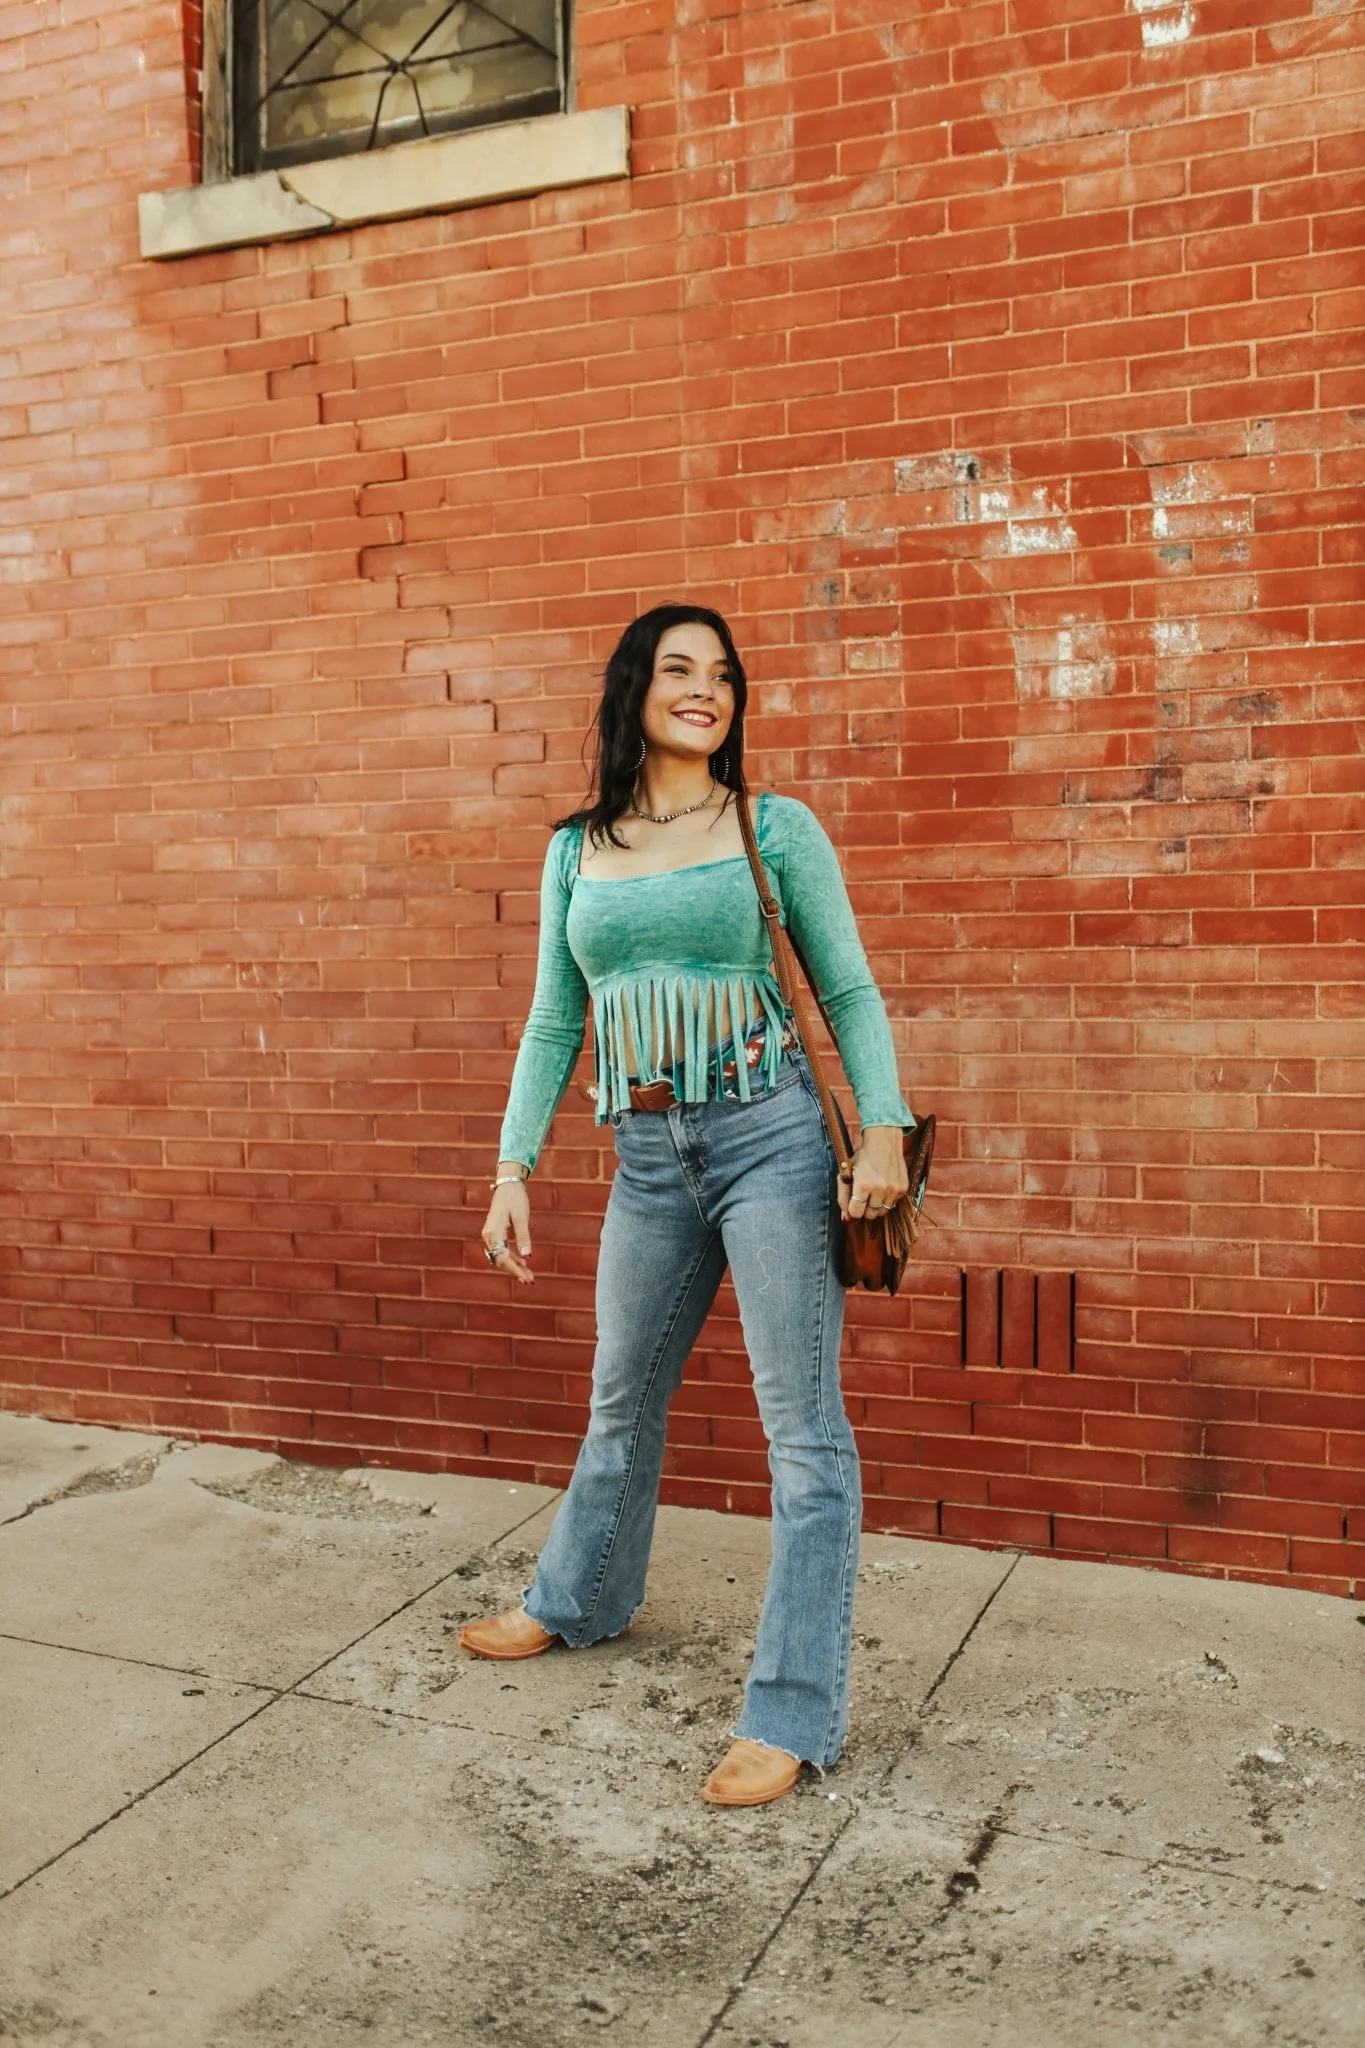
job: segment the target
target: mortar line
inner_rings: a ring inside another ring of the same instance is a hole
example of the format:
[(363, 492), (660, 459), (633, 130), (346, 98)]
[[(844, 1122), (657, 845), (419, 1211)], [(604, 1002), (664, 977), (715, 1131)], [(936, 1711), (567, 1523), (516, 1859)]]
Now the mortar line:
[(358, 1644), (457, 1575), (459, 1567), (482, 1550), (492, 1551), (524, 1527), (549, 1503), (541, 1503), (486, 1544), (466, 1552), (450, 1568), (361, 1631), (355, 1638), (329, 1653), (286, 1687), (277, 1689), (246, 1714), (96, 1822), (81, 1835), (54, 1852), (0, 1892), (0, 1904), (115, 1822), (245, 1727), (295, 1693), (330, 1664), (354, 1649)]
[[(857, 1816), (858, 1808), (853, 1807), (829, 1837), (806, 1876), (732, 1986), (696, 2044), (696, 2048), (707, 2048), (781, 1933), (812, 1886)], [(924, 1695), (916, 1711), (917, 1720), (923, 1719), (940, 1688), (966, 1649), (974, 1633), (1022, 1559), (1017, 1551), (978, 1609), (963, 1634)], [(908, 1741), (896, 1748), (873, 1779), (874, 1789), (882, 1788), (902, 1760), (915, 1746), (919, 1734), (916, 1729)]]

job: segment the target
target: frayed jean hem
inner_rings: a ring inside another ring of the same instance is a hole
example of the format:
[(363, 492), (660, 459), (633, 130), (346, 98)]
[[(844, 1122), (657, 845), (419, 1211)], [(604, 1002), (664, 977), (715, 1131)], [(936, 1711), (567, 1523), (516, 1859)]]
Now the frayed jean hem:
[(751, 1732), (744, 1724), (744, 1716), (730, 1729), (728, 1739), (733, 1740), (741, 1739), (751, 1741), (765, 1748), (778, 1750), (812, 1769), (823, 1779), (826, 1771), (839, 1761), (839, 1751), (822, 1759), (812, 1756), (797, 1745), (772, 1741)]
[(857, 1448), (841, 1400), (838, 1360), (844, 1301), (838, 1275), (834, 1155), (807, 1064), (794, 1052), (778, 1086), (743, 1102), (682, 1103), (661, 1114), (624, 1114), (614, 1132), (619, 1164), (604, 1217), (595, 1295), (597, 1333), (589, 1430), (524, 1604), (527, 1615), (575, 1649), (624, 1632), (643, 1598), (666, 1440), (666, 1412), (727, 1268), (733, 1280), (772, 1475), (772, 1554), (747, 1691), (735, 1733), (823, 1770), (836, 1762), (846, 1733), (853, 1598), (860, 1510)]
[(625, 1622), (616, 1628), (604, 1630), (590, 1636), (583, 1636), (576, 1640), (551, 1618), (534, 1612), (529, 1602), (535, 1589), (533, 1584), (522, 1590), (521, 1601), (522, 1611), (548, 1632), (557, 1636), (564, 1645), (571, 1649), (589, 1648), (601, 1642), (612, 1640), (627, 1633), (642, 1610), (643, 1602), (632, 1611)]
[(800, 1751), (777, 1743), (769, 1742), (760, 1737), (746, 1733), (739, 1724), (729, 1730), (727, 1740), (748, 1740), (763, 1748), (773, 1750), (786, 1756), (798, 1763), (810, 1767), (823, 1779), (826, 1767), (807, 1756), (802, 1755)]

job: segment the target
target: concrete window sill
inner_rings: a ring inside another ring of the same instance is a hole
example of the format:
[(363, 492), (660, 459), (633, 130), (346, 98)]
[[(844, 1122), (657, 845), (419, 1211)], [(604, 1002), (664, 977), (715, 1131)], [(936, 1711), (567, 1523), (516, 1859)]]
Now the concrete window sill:
[(627, 108), (618, 106), (494, 126), (212, 183), (139, 195), (141, 255), (165, 260), (202, 251), (295, 238), (368, 223), (474, 206), (555, 189), (629, 176), (629, 121)]

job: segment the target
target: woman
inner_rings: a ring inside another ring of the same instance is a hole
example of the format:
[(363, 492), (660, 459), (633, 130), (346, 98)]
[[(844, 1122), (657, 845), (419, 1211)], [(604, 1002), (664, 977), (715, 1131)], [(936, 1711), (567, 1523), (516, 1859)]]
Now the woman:
[(724, 619), (701, 606), (663, 605), (629, 626), (606, 669), (591, 801), (558, 827), (545, 859), (536, 990), (515, 1067), (483, 1240), (492, 1265), (526, 1285), (532, 1280), (527, 1181), (582, 1046), (587, 998), (593, 997), (597, 1119), (611, 1123), (619, 1162), (603, 1224), (596, 1293), (598, 1333), (588, 1437), (522, 1605), (461, 1629), (460, 1647), (487, 1658), (531, 1658), (558, 1641), (577, 1648), (625, 1631), (643, 1599), (670, 1400), (728, 1263), (733, 1275), (772, 1470), (773, 1558), (742, 1715), (701, 1796), (715, 1804), (757, 1805), (789, 1792), (804, 1760), (823, 1767), (837, 1759), (846, 1731), (852, 1608), (861, 1509), (857, 1452), (841, 1399), (838, 1361), (843, 1315), (836, 1214), (878, 1215), (906, 1190), (902, 1129), (915, 1121), (899, 1094), (891, 1036), (830, 843), (809, 809), (789, 797), (760, 796), (754, 816), (762, 859), (830, 1016), (858, 1107), (862, 1135), (849, 1179), (840, 1181), (807, 1062), (783, 1005), (739, 827), (746, 676)]

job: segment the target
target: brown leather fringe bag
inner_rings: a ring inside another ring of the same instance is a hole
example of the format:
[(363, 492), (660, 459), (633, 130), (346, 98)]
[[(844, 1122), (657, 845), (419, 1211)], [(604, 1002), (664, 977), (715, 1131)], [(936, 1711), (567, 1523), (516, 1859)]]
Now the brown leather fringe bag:
[[(871, 1292), (883, 1289), (895, 1296), (921, 1225), (921, 1211), (933, 1155), (936, 1123), (931, 1113), (903, 1134), (909, 1185), (907, 1193), (882, 1217), (844, 1219), (842, 1227), (841, 1279), (845, 1287), (860, 1285)], [(781, 921), (781, 907), (771, 890), (760, 858), (747, 802), (737, 805), (741, 830), (769, 936), (778, 983), (787, 1008), (792, 1012), (812, 1073), (841, 1178), (851, 1178), (852, 1148), (845, 1119), (831, 1090), (814, 1042), (802, 976), (819, 1004), (814, 982)], [(829, 1018), (820, 1004), (827, 1027)]]

